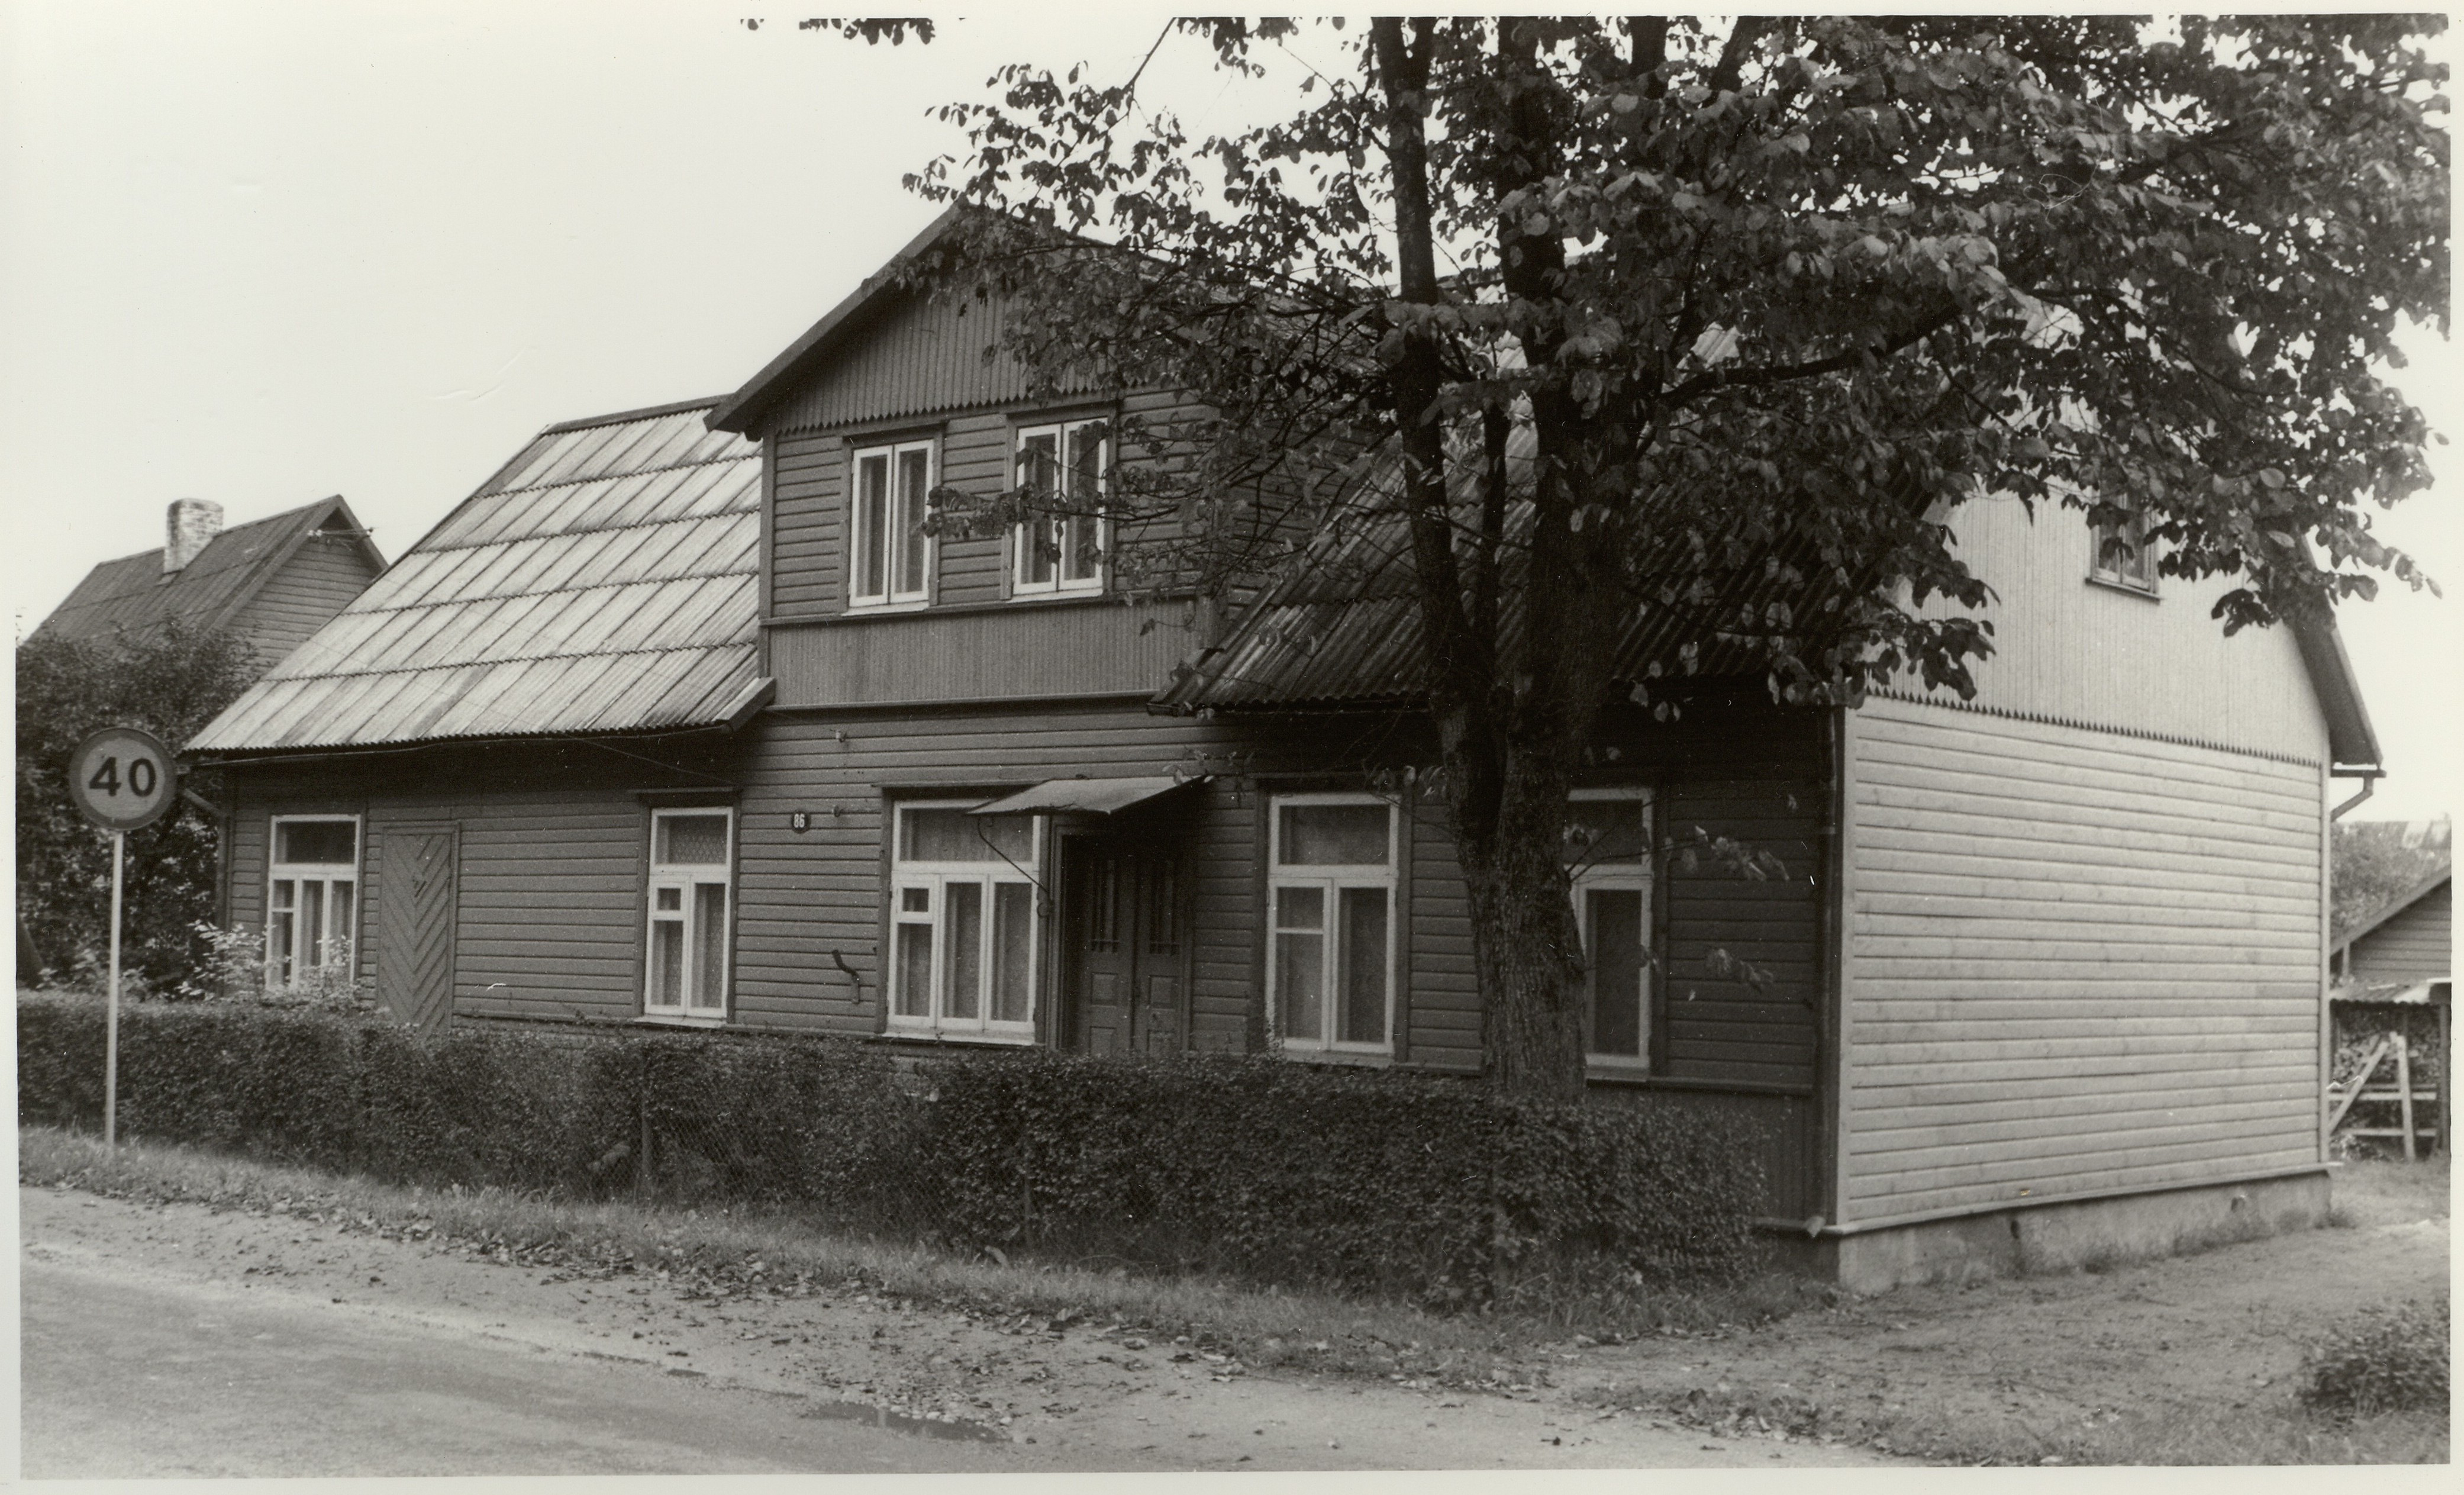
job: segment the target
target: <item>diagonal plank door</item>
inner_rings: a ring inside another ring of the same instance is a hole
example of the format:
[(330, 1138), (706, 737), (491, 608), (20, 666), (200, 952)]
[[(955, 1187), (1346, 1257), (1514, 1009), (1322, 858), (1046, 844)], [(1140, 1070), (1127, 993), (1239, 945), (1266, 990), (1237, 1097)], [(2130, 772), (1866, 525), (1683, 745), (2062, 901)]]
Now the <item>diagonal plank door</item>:
[(429, 1036), (441, 1032), (450, 1019), (453, 986), (458, 827), (451, 825), (386, 826), (382, 835), (375, 974), (377, 998), (393, 1017)]

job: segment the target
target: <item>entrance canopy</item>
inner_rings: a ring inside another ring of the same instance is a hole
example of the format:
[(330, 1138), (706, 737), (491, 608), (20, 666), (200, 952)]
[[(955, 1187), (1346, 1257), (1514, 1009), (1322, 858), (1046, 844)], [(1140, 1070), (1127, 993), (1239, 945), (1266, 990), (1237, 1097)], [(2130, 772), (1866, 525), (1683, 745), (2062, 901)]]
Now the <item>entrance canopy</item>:
[(1080, 814), (1111, 815), (1146, 803), (1197, 780), (1161, 776), (1154, 777), (1053, 780), (991, 802), (967, 812), (979, 816), (1023, 814)]

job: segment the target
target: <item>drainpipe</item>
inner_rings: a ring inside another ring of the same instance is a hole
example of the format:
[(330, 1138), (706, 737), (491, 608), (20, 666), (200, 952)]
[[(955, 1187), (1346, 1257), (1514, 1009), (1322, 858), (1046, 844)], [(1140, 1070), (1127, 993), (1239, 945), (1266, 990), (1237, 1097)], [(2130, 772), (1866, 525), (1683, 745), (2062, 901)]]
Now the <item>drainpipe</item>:
[(2358, 793), (2333, 809), (2328, 817), (2331, 823), (2341, 819), (2348, 812), (2369, 799), (2374, 791), (2375, 781), (2382, 775), (2374, 773), (2362, 773), (2363, 785)]

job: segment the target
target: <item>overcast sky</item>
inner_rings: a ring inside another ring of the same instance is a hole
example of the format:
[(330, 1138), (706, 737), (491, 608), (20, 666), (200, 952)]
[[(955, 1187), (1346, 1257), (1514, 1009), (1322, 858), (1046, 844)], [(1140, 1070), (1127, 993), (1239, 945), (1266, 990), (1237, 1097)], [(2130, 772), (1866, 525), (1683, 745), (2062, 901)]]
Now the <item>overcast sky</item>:
[[(751, 0), (706, 3), (113, 3), (109, 0), (0, 0), (0, 486), (11, 518), (2, 578), (22, 637), (96, 561), (161, 545), (164, 506), (176, 496), (211, 498), (239, 523), (340, 492), (395, 558), (545, 424), (736, 388), (933, 217), (899, 179), (958, 141), (928, 109), (979, 93), (1000, 61), (1089, 62), (1097, 79), (1126, 78), (1156, 37), (1160, 10), (1041, 11), (1024, 19), (947, 23), (933, 47), (870, 48), (806, 32)], [(2458, 731), (2456, 603), (2397, 594), (2342, 618), (2394, 774), (2364, 815), (2426, 816), (2448, 808)], [(2381, 534), (2464, 585), (2464, 538), (2450, 482), (2382, 519)], [(1191, 42), (1158, 55), (1140, 92), (1172, 102), (1197, 135), (1241, 105)], [(2406, 385), (2444, 430), (2458, 430), (2450, 350), (2428, 337)]]

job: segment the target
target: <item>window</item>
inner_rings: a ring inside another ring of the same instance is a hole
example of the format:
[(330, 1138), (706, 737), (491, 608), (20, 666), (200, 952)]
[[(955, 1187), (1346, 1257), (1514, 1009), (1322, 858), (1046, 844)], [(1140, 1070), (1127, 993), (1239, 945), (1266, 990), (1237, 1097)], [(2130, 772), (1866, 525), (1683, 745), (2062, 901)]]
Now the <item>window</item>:
[(1036, 1008), (1040, 822), (1030, 815), (971, 816), (962, 803), (903, 803), (895, 808), (888, 993), (890, 1030), (1025, 1043), (1033, 1040)]
[(1098, 590), (1102, 583), (1104, 523), (1099, 512), (1109, 461), (1109, 422), (1085, 420), (1022, 429), (1018, 434), (1017, 462), (1019, 486), (1035, 503), (1076, 511), (1041, 516), (1023, 521), (1013, 533), (1012, 592), (1019, 597)]
[(1638, 789), (1576, 790), (1572, 797), (1566, 859), (1586, 958), (1585, 1048), (1592, 1065), (1641, 1066), (1648, 1059), (1650, 987), (1651, 806), (1647, 791)]
[(934, 445), (930, 440), (858, 450), (852, 456), (853, 488), (849, 591), (850, 606), (870, 606), (924, 603), (928, 598), (931, 540), (924, 528), (933, 482)]
[(1391, 1052), (1394, 971), (1393, 911), (1397, 858), (1393, 807), (1373, 796), (1311, 795), (1278, 799), (1273, 805), (1268, 898), (1270, 918), (1269, 1001), (1278, 1032), (1287, 1051)]
[(2091, 524), (2094, 545), (2090, 575), (2093, 580), (2152, 594), (2157, 587), (2154, 548), (2145, 537), (2144, 517), (2135, 512), (2116, 523)]
[(330, 962), (350, 960), (353, 947), (359, 830), (357, 817), (276, 817), (272, 820), (266, 956), (268, 984), (286, 987), (309, 979)]
[(732, 811), (724, 809), (654, 810), (652, 820), (645, 1010), (649, 1014), (716, 1021), (724, 1017), (728, 976)]

